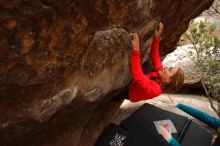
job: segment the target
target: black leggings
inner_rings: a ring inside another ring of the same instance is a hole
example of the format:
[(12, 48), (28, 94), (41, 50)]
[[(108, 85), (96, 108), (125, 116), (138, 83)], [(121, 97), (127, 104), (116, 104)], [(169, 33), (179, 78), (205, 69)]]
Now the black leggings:
[(146, 60), (142, 65), (142, 70), (144, 74), (146, 74), (152, 72), (153, 72), (153, 68), (152, 63), (150, 60)]

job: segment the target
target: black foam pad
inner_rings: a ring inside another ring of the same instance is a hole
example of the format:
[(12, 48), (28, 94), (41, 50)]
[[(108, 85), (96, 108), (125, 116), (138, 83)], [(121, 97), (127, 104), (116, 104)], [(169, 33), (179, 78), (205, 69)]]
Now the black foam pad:
[[(166, 120), (167, 119), (171, 120), (177, 130), (177, 133), (171, 135), (176, 139), (176, 140), (180, 142), (181, 146), (210, 146), (211, 144), (211, 135), (204, 129), (200, 126), (190, 120), (186, 117), (167, 111), (146, 103), (135, 112), (129, 117), (121, 122), (120, 126), (129, 131), (130, 133), (130, 137), (128, 141), (135, 141), (137, 146), (142, 146), (141, 142), (142, 143), (149, 143), (146, 145), (153, 146), (163, 146), (167, 145), (167, 144), (158, 133), (154, 124), (154, 121)], [(202, 139), (204, 140), (199, 140)]]
[(187, 129), (184, 132), (183, 136), (180, 140), (181, 142), (181, 146), (209, 146), (211, 145), (211, 141), (212, 137), (211, 137), (210, 133), (208, 133), (205, 129), (193, 122), (190, 122)]
[(125, 146), (168, 146), (167, 142), (157, 133), (157, 134), (153, 132), (148, 129), (145, 128), (148, 128), (144, 125), (147, 123), (139, 122), (141, 123), (135, 122), (133, 126), (135, 128), (130, 129), (129, 132), (130, 133), (129, 137), (127, 141), (127, 145)]
[(135, 124), (133, 123), (137, 123), (136, 125), (141, 122), (143, 127), (144, 127), (153, 133), (153, 134), (158, 135), (158, 133), (154, 124), (154, 121), (156, 121), (170, 119), (173, 123), (178, 132), (178, 133), (172, 135), (176, 138), (178, 137), (179, 133), (186, 123), (187, 123), (188, 119), (188, 118), (171, 112), (167, 111), (147, 103), (142, 106), (134, 113), (128, 118), (122, 121), (120, 125), (129, 131), (135, 128), (136, 128), (136, 126), (134, 127)]
[(126, 142), (128, 138), (129, 132), (126, 130), (122, 128), (121, 127), (114, 124), (110, 124), (107, 128), (105, 128), (103, 132), (101, 134), (96, 142), (95, 146), (127, 146), (126, 143)]
[(114, 124), (110, 124), (102, 133), (96, 142), (95, 146), (168, 146), (167, 142), (163, 139), (161, 135), (159, 135), (154, 124), (154, 121), (166, 120), (167, 119), (171, 120), (177, 130), (177, 133), (171, 135), (183, 146), (211, 146), (211, 135), (203, 128), (190, 120), (186, 117), (176, 114), (170, 112), (159, 108), (149, 104), (145, 104), (140, 108), (126, 119), (121, 122), (119, 126)]

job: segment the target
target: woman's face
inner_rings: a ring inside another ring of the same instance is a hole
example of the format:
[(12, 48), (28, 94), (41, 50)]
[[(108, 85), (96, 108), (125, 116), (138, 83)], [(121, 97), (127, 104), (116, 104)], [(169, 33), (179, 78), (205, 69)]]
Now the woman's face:
[(162, 82), (162, 83), (167, 84), (169, 84), (172, 80), (173, 77), (177, 72), (179, 68), (177, 67), (166, 67), (161, 70), (159, 70), (158, 75), (159, 73), (159, 77)]

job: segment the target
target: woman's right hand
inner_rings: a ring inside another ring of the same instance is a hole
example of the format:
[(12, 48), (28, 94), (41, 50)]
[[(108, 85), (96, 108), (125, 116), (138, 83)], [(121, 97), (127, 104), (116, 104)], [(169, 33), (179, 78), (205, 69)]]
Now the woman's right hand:
[(159, 126), (159, 129), (162, 136), (166, 141), (169, 141), (170, 138), (172, 138), (171, 132), (166, 130), (163, 126)]
[(139, 38), (137, 33), (132, 33), (132, 38), (131, 43), (133, 50), (135, 50), (139, 51)]
[(161, 34), (163, 30), (163, 23), (160, 22), (159, 25), (158, 31), (156, 28), (154, 35), (156, 37), (160, 37)]

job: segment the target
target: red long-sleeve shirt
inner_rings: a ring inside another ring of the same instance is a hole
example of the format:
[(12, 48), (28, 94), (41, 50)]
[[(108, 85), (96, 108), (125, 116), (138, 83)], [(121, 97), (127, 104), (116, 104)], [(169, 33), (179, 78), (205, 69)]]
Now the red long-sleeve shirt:
[(155, 81), (150, 78), (153, 77), (158, 77), (158, 71), (163, 68), (160, 58), (159, 51), (159, 38), (154, 38), (154, 40), (153, 40), (150, 52), (150, 55), (153, 65), (154, 72), (152, 72), (148, 74), (144, 74), (140, 63), (140, 52), (138, 51), (133, 50), (130, 59), (130, 69), (133, 81), (132, 79), (132, 81), (129, 88), (129, 100), (132, 102), (137, 102), (143, 100), (145, 100), (156, 97), (162, 93), (162, 90), (159, 84)]

